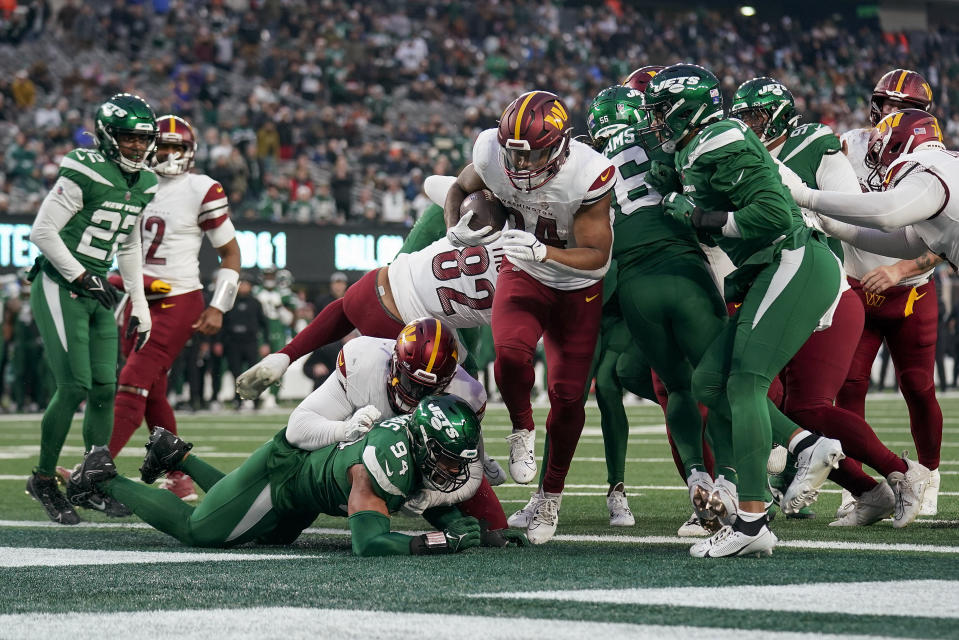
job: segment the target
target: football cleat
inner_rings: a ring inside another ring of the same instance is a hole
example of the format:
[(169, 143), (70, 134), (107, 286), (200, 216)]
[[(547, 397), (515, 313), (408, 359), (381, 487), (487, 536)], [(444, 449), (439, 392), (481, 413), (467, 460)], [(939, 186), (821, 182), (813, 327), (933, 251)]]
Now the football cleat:
[(498, 486), (506, 482), (507, 478), (506, 473), (500, 464), (494, 459), (488, 456), (484, 455), (483, 462), (484, 474), (491, 486)]
[(713, 490), (709, 497), (708, 504), (708, 509), (711, 516), (723, 526), (731, 525), (735, 521), (738, 508), (738, 491), (736, 485), (729, 481), (722, 475), (719, 475), (716, 479), (713, 485)]
[(816, 443), (800, 452), (796, 457), (796, 474), (786, 491), (781, 502), (781, 509), (787, 515), (797, 513), (802, 507), (812, 505), (818, 497), (819, 491), (832, 469), (838, 468), (839, 462), (846, 457), (838, 440), (823, 437), (819, 437)]
[(170, 471), (157, 487), (169, 490), (182, 500), (187, 501), (194, 501), (198, 499), (194, 483), (191, 477), (180, 471)]
[(155, 427), (145, 447), (147, 451), (142, 465), (139, 470), (141, 475), (141, 480), (146, 484), (152, 484), (159, 476), (175, 469), (191, 449), (193, 445), (184, 441), (174, 434), (161, 427)]
[(61, 524), (70, 525), (78, 524), (81, 520), (73, 508), (59, 489), (56, 480), (52, 477), (43, 477), (34, 472), (28, 479), (26, 483), (26, 493), (42, 505), (51, 521)]
[(698, 516), (694, 512), (687, 521), (678, 529), (677, 534), (680, 537), (704, 537), (709, 535), (709, 531), (703, 527)]
[(511, 515), (507, 520), (509, 526), (515, 528), (528, 528), (535, 510), (538, 504), (543, 498), (542, 492), (534, 492), (526, 505), (522, 508)]
[(926, 487), (919, 513), (922, 516), (933, 516), (937, 515), (938, 509), (938, 495), (940, 487), (940, 473), (938, 468), (930, 471), (929, 481)]
[(519, 484), (528, 484), (535, 476), (537, 469), (536, 461), (534, 456), (535, 440), (535, 430), (520, 429), (505, 437), (510, 446), (509, 455), (509, 471), (513, 480)]
[(635, 519), (628, 505), (623, 482), (619, 483), (610, 490), (606, 500), (609, 513), (611, 526), (635, 526)]
[[(708, 520), (712, 520), (716, 517), (709, 509), (709, 498), (713, 491), (713, 482), (708, 473), (701, 471), (693, 470), (687, 479), (690, 500), (698, 520), (703, 523)], [(719, 528), (717, 524), (715, 531)]]
[(841, 527), (858, 526), (867, 526), (879, 521), (892, 514), (896, 503), (896, 497), (891, 487), (886, 481), (882, 481), (874, 488), (860, 495), (858, 499), (854, 498), (847, 507), (841, 507), (837, 514), (837, 519), (830, 523), (829, 526)]
[(707, 557), (707, 558), (754, 555), (757, 557), (770, 556), (778, 539), (765, 524), (756, 535), (749, 535), (738, 530), (733, 526), (725, 526), (712, 536), (693, 545), (690, 550), (690, 555), (694, 557)]
[(116, 468), (107, 448), (98, 448), (86, 453), (80, 466), (72, 472), (67, 483), (67, 498), (71, 504), (106, 512), (107, 507), (105, 497), (97, 490), (97, 484), (117, 476)]
[(542, 544), (549, 541), (555, 533), (558, 523), (558, 515), (560, 507), (561, 495), (545, 494), (537, 504), (533, 512), (527, 531), (527, 538), (531, 544)]
[(930, 471), (926, 467), (914, 461), (908, 459), (904, 453), (903, 458), (908, 468), (906, 473), (898, 472), (891, 472), (887, 479), (895, 495), (895, 505), (893, 513), (893, 528), (901, 528), (906, 526), (918, 517), (926, 487), (929, 483)]
[(844, 488), (841, 494), (841, 503), (837, 510), (836, 515), (836, 519), (842, 519), (855, 508), (855, 503), (856, 499), (850, 491)]

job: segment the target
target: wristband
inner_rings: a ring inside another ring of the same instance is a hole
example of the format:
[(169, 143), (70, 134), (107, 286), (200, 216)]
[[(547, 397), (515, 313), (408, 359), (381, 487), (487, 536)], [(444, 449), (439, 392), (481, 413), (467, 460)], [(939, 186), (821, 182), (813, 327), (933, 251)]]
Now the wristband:
[(425, 555), (448, 554), (452, 552), (446, 539), (445, 533), (438, 531), (434, 531), (411, 538), (410, 545), (410, 551), (411, 555)]
[(231, 310), (234, 304), (237, 293), (239, 277), (239, 273), (231, 269), (221, 268), (217, 273), (214, 293), (209, 306), (216, 308), (225, 313)]

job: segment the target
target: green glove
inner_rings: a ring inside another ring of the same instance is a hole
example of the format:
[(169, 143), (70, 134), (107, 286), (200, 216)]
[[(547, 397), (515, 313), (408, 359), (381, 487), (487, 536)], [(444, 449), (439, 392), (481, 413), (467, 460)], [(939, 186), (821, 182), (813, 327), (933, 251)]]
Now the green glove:
[(492, 547), (503, 548), (512, 545), (519, 547), (527, 546), (530, 544), (526, 535), (521, 531), (510, 529), (505, 529), (492, 530), (484, 529), (481, 535), (481, 545), (485, 547)]
[(689, 197), (676, 192), (672, 192), (667, 194), (663, 199), (662, 204), (664, 209), (664, 213), (685, 226), (690, 228), (694, 228), (692, 216), (695, 209), (695, 205)]
[(682, 186), (679, 175), (671, 164), (657, 160), (653, 160), (650, 168), (645, 177), (646, 183), (659, 193), (666, 194), (675, 191), (682, 192)]
[(448, 527), (443, 532), (450, 550), (454, 553), (462, 551), (466, 549), (480, 545), (480, 528), (479, 521), (473, 517), (462, 517), (450, 523)]

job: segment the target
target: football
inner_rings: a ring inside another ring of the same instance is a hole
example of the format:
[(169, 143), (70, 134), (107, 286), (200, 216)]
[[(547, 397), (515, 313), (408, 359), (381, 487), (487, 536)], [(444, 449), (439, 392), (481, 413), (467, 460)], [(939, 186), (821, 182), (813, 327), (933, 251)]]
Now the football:
[(507, 219), (506, 209), (490, 190), (485, 189), (468, 194), (460, 206), (460, 213), (461, 217), (472, 211), (473, 216), (469, 224), (470, 229), (475, 231), (487, 226), (493, 227), (490, 232), (502, 229)]

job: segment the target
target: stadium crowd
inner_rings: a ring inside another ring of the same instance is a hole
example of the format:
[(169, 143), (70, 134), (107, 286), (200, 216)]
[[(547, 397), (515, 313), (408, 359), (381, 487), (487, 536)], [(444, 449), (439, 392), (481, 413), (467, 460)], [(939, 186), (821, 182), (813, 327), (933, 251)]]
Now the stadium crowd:
[(867, 98), (876, 78), (891, 67), (915, 68), (927, 76), (937, 99), (934, 109), (951, 143), (959, 140), (959, 87), (950, 79), (959, 66), (956, 34), (948, 30), (908, 35), (883, 34), (874, 20), (804, 22), (786, 17), (773, 21), (726, 12), (648, 12), (613, 0), (598, 6), (564, 6), (554, 2), (456, 3), (427, 0), (405, 2), (401, 14), (396, 4), (377, 1), (358, 5), (340, 0), (275, 2), (162, 0), (89, 3), (68, 0), (55, 12), (47, 0), (5, 3), (0, 17), (0, 213), (33, 213), (56, 176), (57, 161), (72, 147), (91, 144), (92, 113), (103, 96), (122, 90), (141, 91), (159, 113), (176, 112), (193, 121), (202, 133), (196, 168), (226, 185), (235, 219), (333, 225), (366, 220), (409, 225), (429, 205), (420, 188), (424, 175), (455, 173), (463, 165), (476, 134), (496, 121), (503, 106), (524, 86), (547, 86), (563, 96), (582, 135), (584, 110), (599, 90), (620, 80), (638, 64), (692, 61), (715, 69), (727, 102), (740, 82), (752, 75), (771, 75), (790, 85), (807, 120), (820, 121), (842, 131), (867, 123)]

